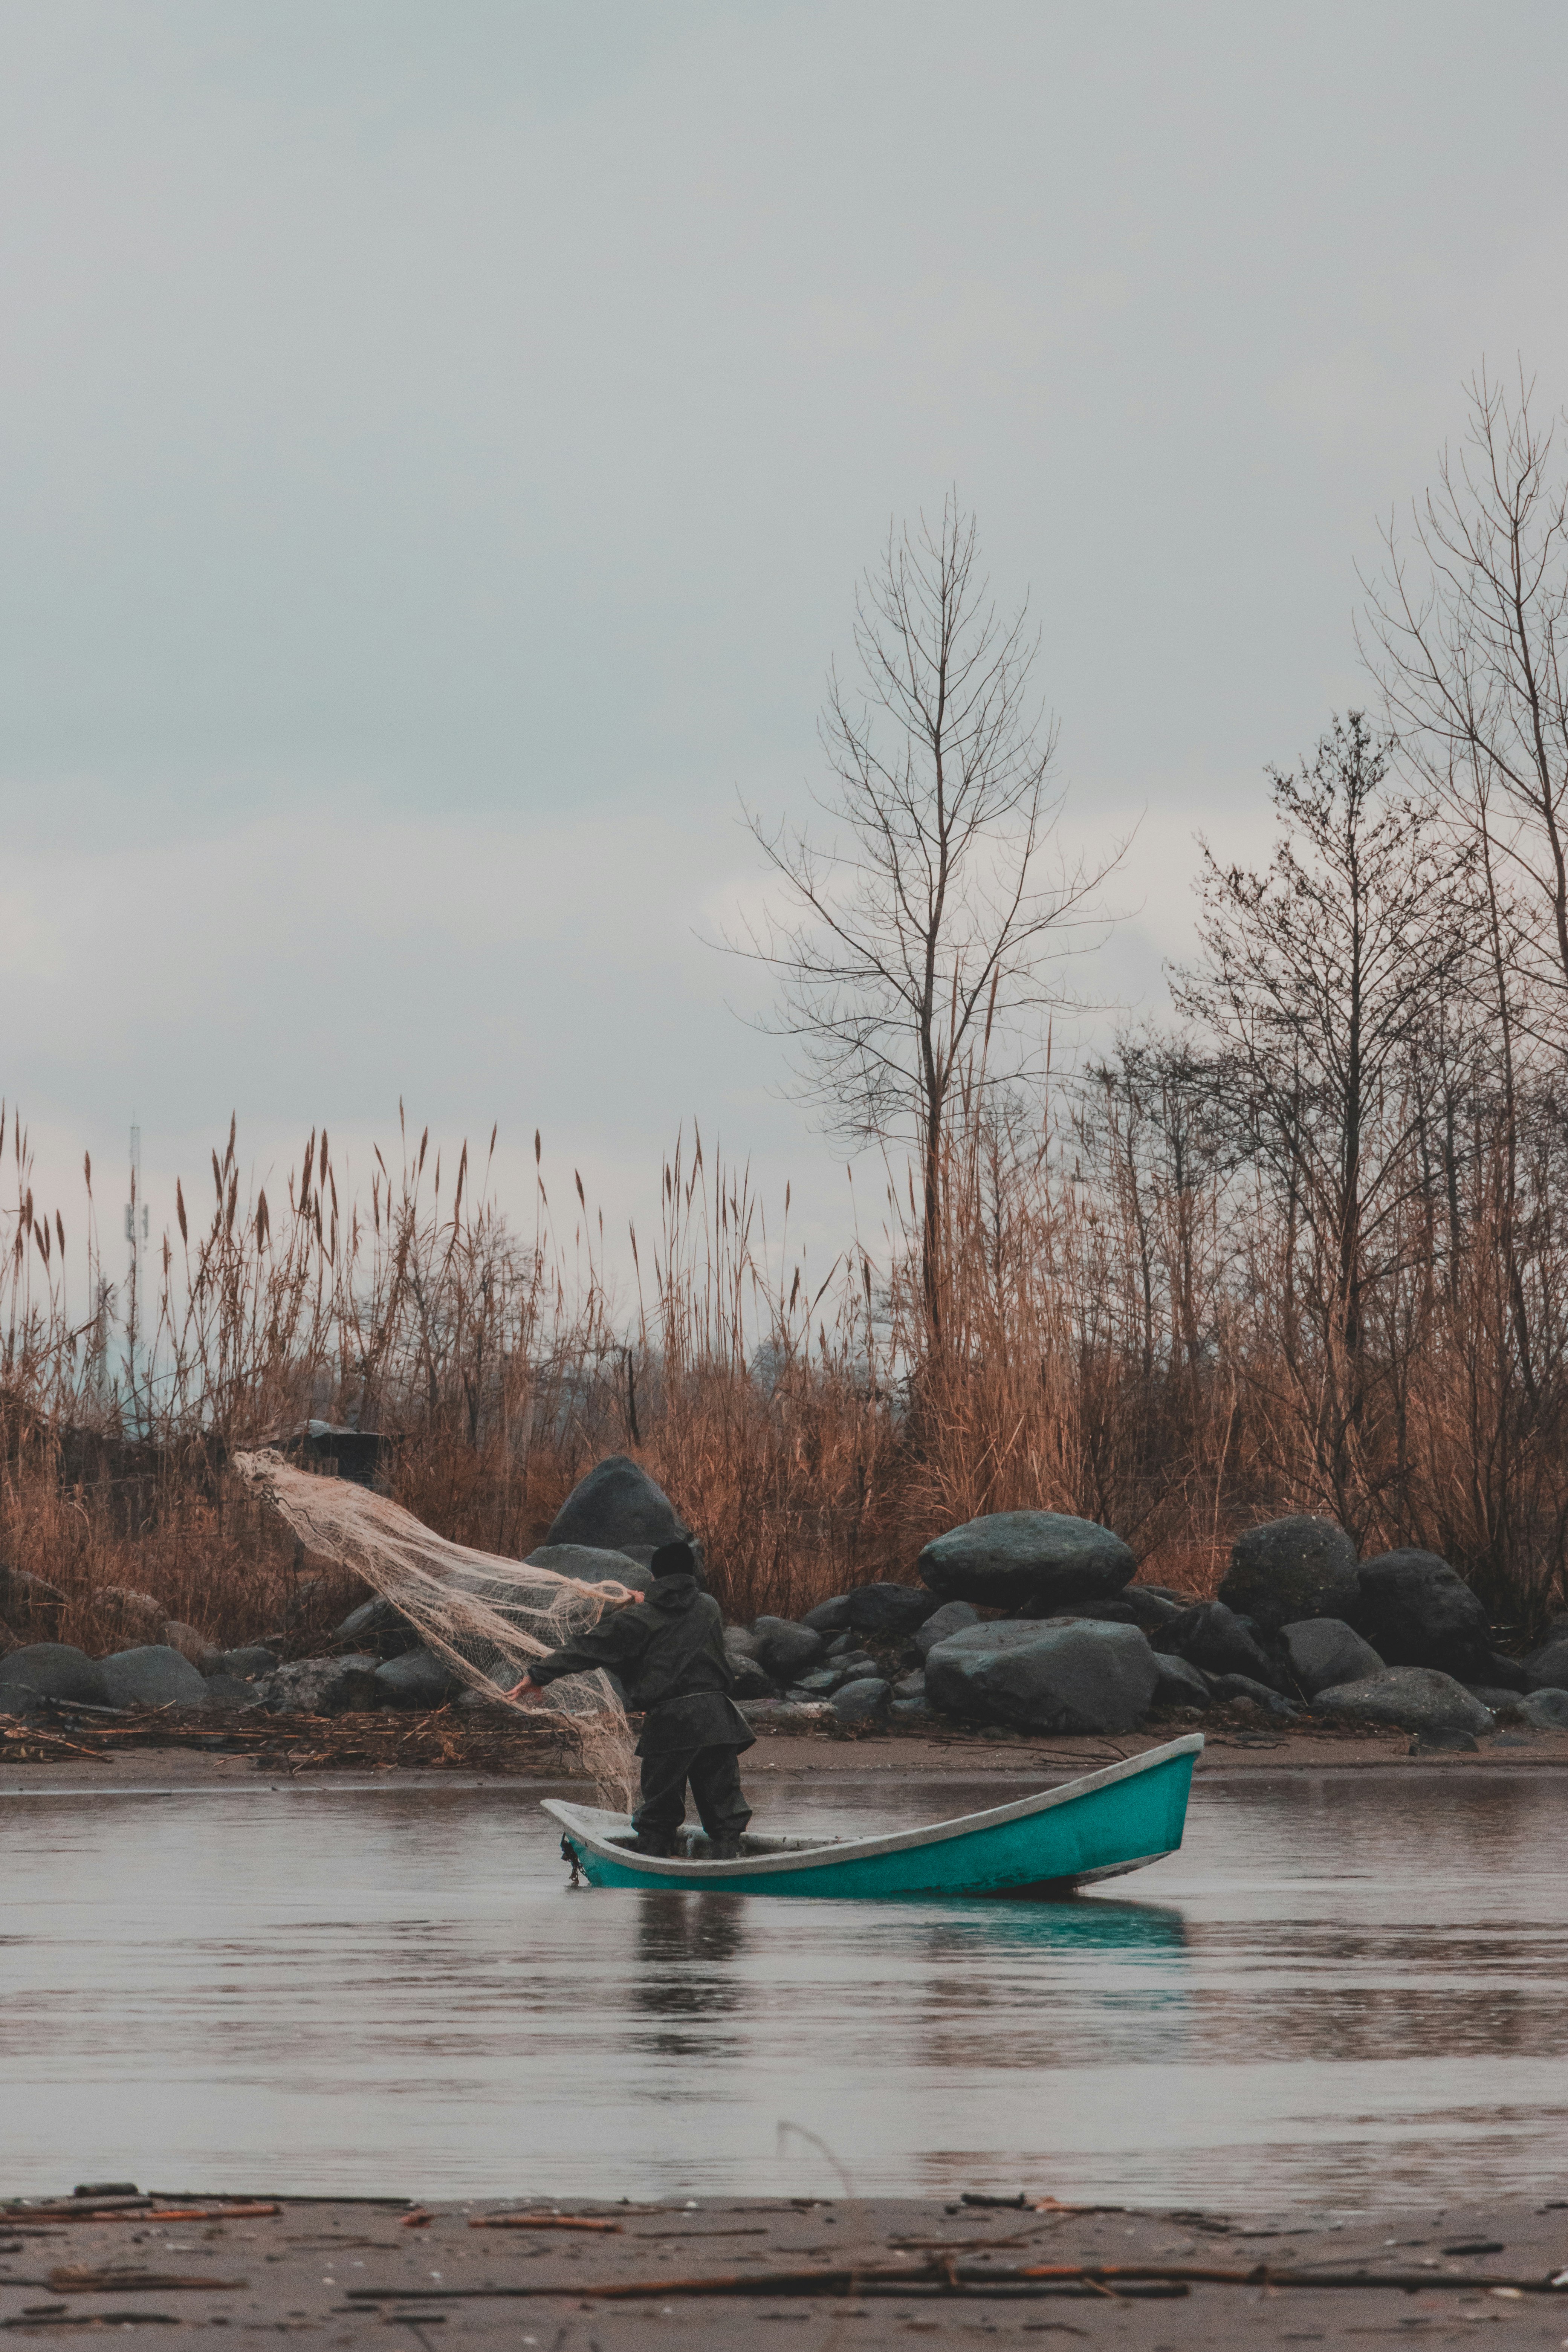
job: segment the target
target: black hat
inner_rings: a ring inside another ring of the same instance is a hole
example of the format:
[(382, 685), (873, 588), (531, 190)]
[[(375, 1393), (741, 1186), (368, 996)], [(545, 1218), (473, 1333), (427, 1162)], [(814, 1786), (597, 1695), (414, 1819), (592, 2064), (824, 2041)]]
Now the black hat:
[(654, 1551), (649, 1564), (652, 1576), (656, 1580), (679, 1575), (696, 1575), (697, 1562), (690, 1545), (686, 1539), (677, 1539), (660, 1547)]

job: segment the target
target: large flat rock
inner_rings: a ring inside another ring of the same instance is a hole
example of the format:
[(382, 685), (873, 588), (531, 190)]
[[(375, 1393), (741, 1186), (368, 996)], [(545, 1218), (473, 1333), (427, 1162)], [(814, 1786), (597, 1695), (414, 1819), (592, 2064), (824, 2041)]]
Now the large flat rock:
[(1314, 1712), (1340, 1720), (1391, 1725), (1418, 1734), (1455, 1732), (1476, 1736), (1495, 1729), (1495, 1716), (1454, 1678), (1437, 1669), (1417, 1666), (1387, 1667), (1380, 1674), (1321, 1690), (1314, 1698)]
[(1143, 1633), (1134, 1627), (1082, 1621), (1057, 1623), (1004, 1621), (963, 1628), (931, 1650), (926, 1660), (926, 1696), (931, 1706), (963, 1718), (1038, 1732), (1115, 1733), (1134, 1730), (1149, 1709), (1160, 1680), (1159, 1668)]
[(1044, 1616), (1078, 1601), (1112, 1599), (1130, 1582), (1137, 1567), (1131, 1549), (1110, 1530), (1095, 1522), (1052, 1512), (1017, 1511), (985, 1515), (931, 1540), (921, 1553), (918, 1565), (922, 1582), (942, 1601), (957, 1600), (1013, 1610), (1020, 1616)]
[(100, 1662), (110, 1705), (122, 1708), (172, 1706), (185, 1707), (205, 1706), (207, 1699), (207, 1684), (196, 1666), (170, 1644), (146, 1644), (108, 1656)]

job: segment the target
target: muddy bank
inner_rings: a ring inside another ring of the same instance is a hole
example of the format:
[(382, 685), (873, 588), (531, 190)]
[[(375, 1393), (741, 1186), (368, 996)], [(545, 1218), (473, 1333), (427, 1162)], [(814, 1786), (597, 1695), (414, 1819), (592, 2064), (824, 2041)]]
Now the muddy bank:
[(700, 2200), (661, 2205), (536, 2200), (412, 2207), (400, 2198), (275, 2201), (277, 2183), (258, 2182), (255, 2200), (206, 2198), (188, 2187), (163, 2194), (163, 2214), (127, 2202), (101, 2219), (62, 2219), (14, 2208), (0, 2215), (0, 2329), (54, 2338), (134, 2326), (139, 2345), (260, 2332), (308, 2336), (338, 2347), (383, 2340), (389, 2325), (422, 2347), (458, 2339), (567, 2352), (616, 2352), (658, 2336), (720, 2350), (789, 2326), (802, 2345), (905, 2343), (912, 2333), (952, 2339), (1057, 2337), (1133, 2352), (1206, 2352), (1209, 2346), (1466, 2339), (1478, 2323), (1503, 2325), (1510, 2345), (1557, 2347), (1568, 2325), (1568, 2291), (1546, 2284), (1568, 2265), (1568, 2209), (1542, 2200), (1413, 2206), (1405, 2212), (1246, 2215), (1104, 2207), (1056, 2210), (1037, 2186), (1020, 2207), (932, 2200)]
[[(561, 1783), (574, 1779), (571, 1755), (562, 1743), (490, 1735), (420, 1743), (406, 1722), (378, 1755), (351, 1718), (320, 1723), (269, 1719), (251, 1736), (215, 1741), (208, 1726), (188, 1734), (153, 1726), (88, 1753), (81, 1738), (53, 1741), (19, 1735), (0, 1742), (0, 1791), (250, 1785), (260, 1776), (398, 1784)], [(742, 1771), (801, 1777), (913, 1780), (977, 1774), (1053, 1782), (1147, 1750), (1172, 1735), (1160, 1728), (1121, 1738), (1002, 1738), (977, 1733), (846, 1737), (763, 1729)], [(1271, 1771), (1387, 1773), (1561, 1769), (1568, 1766), (1568, 1732), (1516, 1733), (1484, 1742), (1472, 1753), (1427, 1752), (1407, 1733), (1319, 1727), (1258, 1731), (1206, 1726), (1197, 1772), (1209, 1777)]]

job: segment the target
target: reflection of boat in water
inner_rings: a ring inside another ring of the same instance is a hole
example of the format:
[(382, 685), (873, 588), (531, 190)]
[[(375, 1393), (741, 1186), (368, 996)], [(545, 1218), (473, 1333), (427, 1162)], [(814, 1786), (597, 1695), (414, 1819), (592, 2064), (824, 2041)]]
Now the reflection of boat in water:
[(921, 1954), (932, 1965), (961, 1969), (970, 1962), (1029, 1964), (1100, 1958), (1109, 1961), (1169, 1960), (1185, 1955), (1190, 1933), (1185, 1912), (1175, 1905), (1099, 1895), (1086, 1901), (1062, 1900), (995, 1904), (958, 1898), (922, 1902)]
[(1013, 1803), (908, 1831), (853, 1839), (747, 1836), (737, 1860), (706, 1859), (708, 1842), (700, 1831), (683, 1831), (675, 1857), (640, 1854), (627, 1817), (553, 1800), (542, 1806), (563, 1828), (563, 1849), (595, 1886), (709, 1890), (732, 1893), (872, 1898), (920, 1895), (1053, 1896), (1145, 1866), (1180, 1847), (1192, 1774), (1204, 1738), (1194, 1734)]

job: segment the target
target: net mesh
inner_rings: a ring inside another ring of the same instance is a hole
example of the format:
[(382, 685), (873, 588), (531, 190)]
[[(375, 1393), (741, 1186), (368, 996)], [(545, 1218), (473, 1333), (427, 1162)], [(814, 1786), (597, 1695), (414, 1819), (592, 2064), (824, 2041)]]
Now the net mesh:
[(542, 1698), (524, 1702), (514, 1695), (531, 1662), (594, 1623), (606, 1607), (640, 1599), (634, 1588), (615, 1581), (589, 1584), (543, 1569), (485, 1553), (441, 1538), (394, 1501), (352, 1481), (302, 1472), (271, 1449), (233, 1456), (233, 1467), (276, 1509), (311, 1556), (355, 1572), (409, 1622), (426, 1646), (484, 1696), (523, 1713), (556, 1717), (568, 1732), (605, 1802), (631, 1811), (637, 1768), (630, 1727), (614, 1685), (603, 1672), (559, 1677)]

